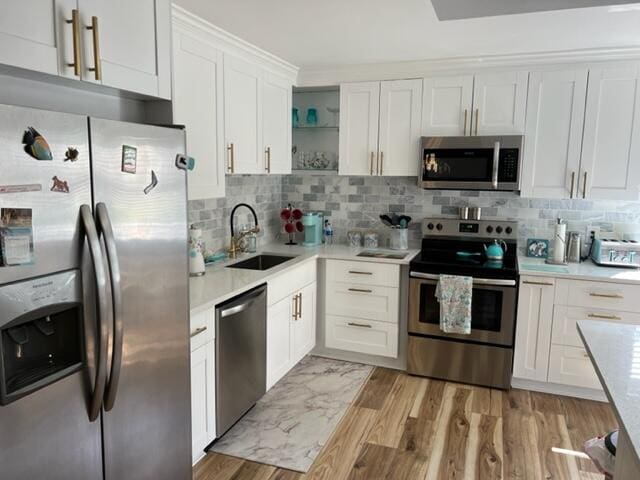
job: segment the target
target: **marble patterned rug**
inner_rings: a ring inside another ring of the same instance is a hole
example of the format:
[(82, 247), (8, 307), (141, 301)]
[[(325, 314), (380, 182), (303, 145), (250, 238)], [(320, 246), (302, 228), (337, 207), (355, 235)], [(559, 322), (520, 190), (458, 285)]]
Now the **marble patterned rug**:
[(276, 384), (239, 422), (211, 447), (210, 451), (242, 458), (248, 460), (306, 473), (326, 443), (374, 368), (366, 365), (312, 356), (307, 356)]

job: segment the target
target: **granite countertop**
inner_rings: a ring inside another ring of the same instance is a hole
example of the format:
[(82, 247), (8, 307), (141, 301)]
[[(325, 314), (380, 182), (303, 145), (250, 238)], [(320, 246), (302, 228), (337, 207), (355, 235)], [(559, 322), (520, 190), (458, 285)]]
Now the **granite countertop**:
[(570, 263), (565, 266), (551, 265), (546, 264), (544, 259), (525, 257), (527, 256), (518, 256), (518, 262), (520, 275), (576, 279), (581, 280), (590, 280), (621, 283), (636, 284), (640, 284), (640, 269), (633, 268), (615, 267), (606, 267), (597, 265), (589, 259), (580, 263)]
[[(413, 250), (396, 251), (383, 249), (354, 248), (343, 245), (323, 245), (315, 247), (306, 247), (301, 245), (289, 246), (279, 243), (272, 243), (259, 248), (256, 253), (242, 255), (235, 259), (217, 262), (213, 265), (206, 267), (206, 275), (190, 278), (190, 309), (193, 314), (212, 307), (241, 293), (264, 283), (285, 271), (313, 258), (324, 258), (403, 265), (407, 265), (420, 250)], [(224, 268), (228, 266), (259, 254), (278, 254), (296, 256), (293, 259), (265, 271), (244, 269)], [(402, 259), (392, 259), (373, 257), (357, 257), (362, 251), (374, 251), (383, 253), (406, 254)]]
[(620, 427), (625, 429), (637, 456), (640, 452), (640, 326), (581, 319), (578, 323), (578, 329), (605, 392), (614, 410)]

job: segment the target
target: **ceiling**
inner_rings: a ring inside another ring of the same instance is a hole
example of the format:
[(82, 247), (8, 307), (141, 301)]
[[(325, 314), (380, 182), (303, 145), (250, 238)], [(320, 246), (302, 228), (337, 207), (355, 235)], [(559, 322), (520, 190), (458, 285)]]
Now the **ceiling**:
[[(303, 68), (318, 68), (354, 64), (524, 53), (534, 53), (583, 49), (640, 46), (640, 3), (617, 6), (607, 6), (446, 21), (440, 21), (430, 0), (175, 0), (177, 4), (240, 37)], [(534, 0), (454, 0), (458, 2), (480, 2), (486, 6), (509, 3), (531, 4)], [(535, 2), (574, 3), (590, 0), (535, 0)]]

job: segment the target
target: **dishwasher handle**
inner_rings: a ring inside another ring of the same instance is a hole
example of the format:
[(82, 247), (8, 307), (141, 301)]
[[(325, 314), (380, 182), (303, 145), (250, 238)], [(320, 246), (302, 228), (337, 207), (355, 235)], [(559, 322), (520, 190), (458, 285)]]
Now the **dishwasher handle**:
[(246, 294), (242, 294), (242, 303), (235, 305), (226, 307), (221, 310), (219, 314), (221, 318), (225, 318), (242, 312), (250, 308), (258, 298), (266, 293), (266, 288), (260, 287), (253, 292)]

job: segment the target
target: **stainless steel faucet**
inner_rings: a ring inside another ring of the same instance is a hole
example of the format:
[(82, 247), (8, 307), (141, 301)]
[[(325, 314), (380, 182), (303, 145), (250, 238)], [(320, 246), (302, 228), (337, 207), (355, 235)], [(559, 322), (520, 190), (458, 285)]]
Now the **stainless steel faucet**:
[[(248, 249), (243, 245), (242, 241), (244, 237), (250, 234), (257, 234), (260, 230), (258, 223), (257, 215), (253, 207), (245, 203), (239, 203), (233, 207), (230, 216), (230, 226), (231, 238), (228, 253), (231, 258), (236, 258), (237, 254), (244, 252)], [(247, 208), (251, 211), (253, 216), (255, 225), (253, 228), (243, 231), (236, 235), (234, 231), (234, 219), (236, 210), (243, 206)]]

